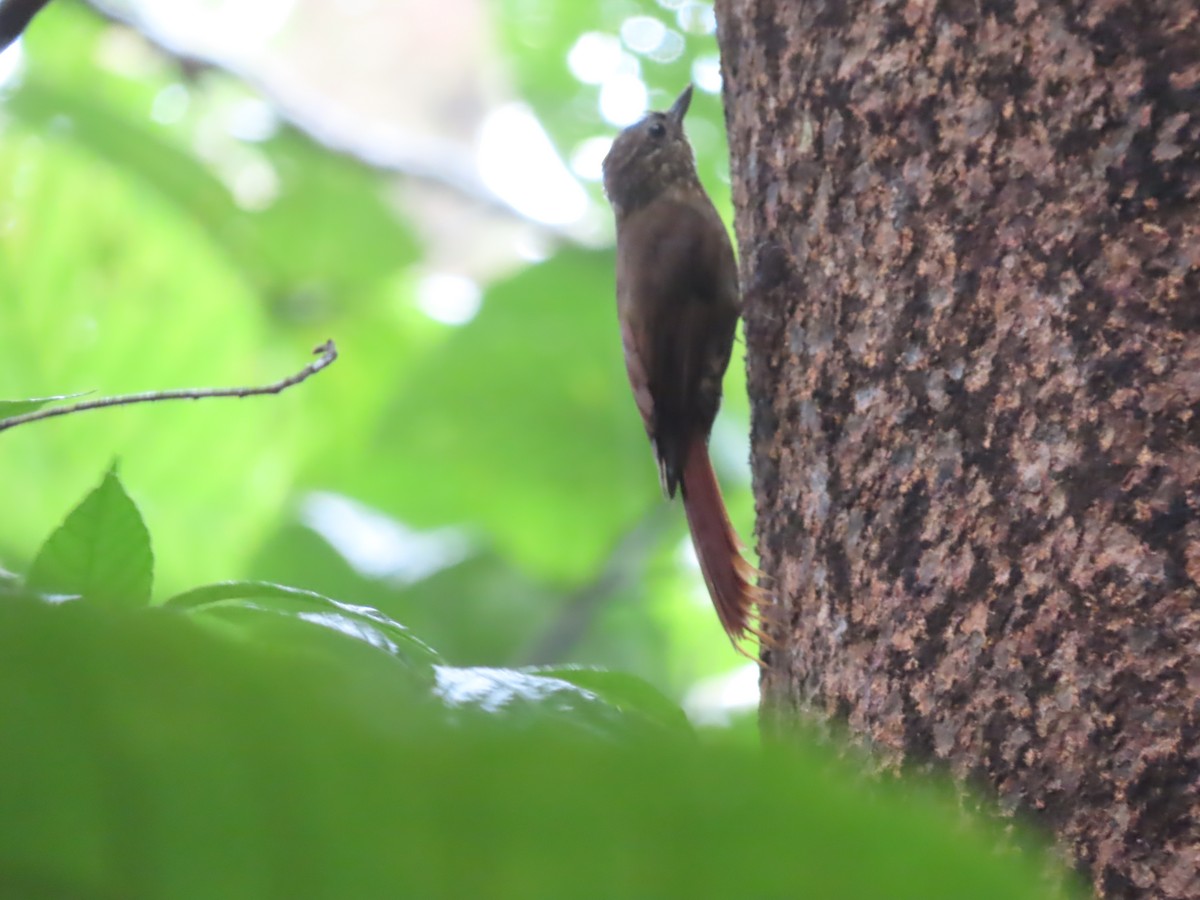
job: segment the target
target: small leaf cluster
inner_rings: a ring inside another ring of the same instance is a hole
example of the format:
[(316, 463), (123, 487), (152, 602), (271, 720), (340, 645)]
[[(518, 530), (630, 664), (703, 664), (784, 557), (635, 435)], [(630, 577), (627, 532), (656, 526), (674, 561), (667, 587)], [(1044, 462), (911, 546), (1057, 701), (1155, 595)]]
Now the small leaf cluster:
[(1069, 896), (1038, 852), (1019, 849), (995, 828), (963, 816), (940, 791), (912, 782), (868, 783), (823, 750), (763, 749), (697, 735), (672, 703), (638, 678), (586, 668), (501, 669), (450, 666), (410, 630), (375, 610), (264, 581), (204, 585), (150, 606), (152, 554), (148, 528), (113, 468), (46, 540), (27, 578), (3, 581), (0, 612), (0, 867), (9, 896), (220, 897), (822, 897), (1021, 898)]

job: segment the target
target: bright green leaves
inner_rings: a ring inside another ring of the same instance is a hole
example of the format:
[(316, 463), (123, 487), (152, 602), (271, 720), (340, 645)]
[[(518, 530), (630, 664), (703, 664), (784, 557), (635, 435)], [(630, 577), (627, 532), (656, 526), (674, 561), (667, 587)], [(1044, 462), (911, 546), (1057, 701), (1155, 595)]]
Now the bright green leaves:
[(374, 609), (271, 583), (235, 582), (207, 585), (147, 608), (150, 575), (147, 530), (113, 470), (48, 539), (28, 583), (38, 590), (79, 594), (78, 600), (54, 604), (7, 587), (0, 595), (0, 751), (0, 864), (8, 891), (23, 895), (154, 897), (493, 897), (497, 898), (758, 896), (974, 898), (1063, 898), (1038, 852), (1018, 850), (996, 829), (966, 820), (955, 802), (915, 780), (868, 784), (844, 762), (816, 750), (797, 753), (705, 741), (695, 735), (677, 707), (643, 681), (623, 674), (574, 667), (511, 669), (450, 666), (406, 628)]
[(328, 690), (343, 690), (370, 720), (375, 705), (395, 702), (395, 690), (440, 721), (454, 723), (499, 720), (504, 728), (562, 727), (584, 734), (613, 737), (662, 731), (689, 732), (682, 713), (653, 688), (631, 676), (581, 669), (523, 670), (447, 666), (438, 654), (403, 625), (370, 607), (344, 603), (311, 591), (264, 582), (225, 582), (203, 586), (175, 596), (157, 608), (149, 609), (152, 565), (149, 536), (136, 507), (113, 469), (46, 541), (27, 580), (28, 589), (43, 595), (71, 597), (84, 606), (142, 611), (145, 616), (188, 619), (199, 629), (257, 654), (328, 673)]
[[(128, 484), (157, 516), (159, 578), (168, 591), (220, 577), (243, 576), (264, 535), (291, 514), (296, 496), (314, 485), (301, 483), (301, 472), (362, 463), (353, 438), (372, 428), (416, 343), (407, 326), (421, 315), (396, 316), (398, 287), (418, 254), (414, 236), (387, 196), (388, 179), (283, 127), (253, 142), (233, 135), (226, 119), (249, 103), (271, 111), (233, 78), (213, 70), (186, 78), (177, 65), (81, 6), (52, 4), (26, 35), (22, 78), (4, 87), (0, 128), (0, 397), (33, 397), (91, 388), (104, 395), (179, 387), (254, 384), (275, 378), (317, 341), (336, 336), (352, 365), (328, 373), (331, 384), (264, 401), (166, 405), (110, 411), (14, 429), (0, 439), (0, 561), (29, 561), (58, 510), (75, 498), (103, 460), (120, 456)], [(243, 196), (238, 185), (254, 182), (270, 189), (259, 197)], [(113, 66), (112, 42), (122, 41), (120, 56), (134, 68)], [(162, 116), (165, 97), (181, 111), (178, 119)]]
[(1063, 897), (1039, 853), (1016, 851), (998, 829), (969, 821), (952, 800), (911, 782), (870, 783), (826, 752), (770, 752), (688, 739), (686, 735), (621, 726), (623, 714), (557, 679), (485, 670), (450, 679), (463, 703), (440, 705), (399, 666), (382, 665), (371, 679), (356, 677), (353, 660), (280, 653), (277, 644), (230, 638), (172, 610), (110, 611), (81, 602), (53, 606), (21, 598), (0, 601), (0, 737), (0, 866), (12, 895), (206, 898), (299, 897), (545, 898), (582, 897), (859, 897), (994, 900)]
[[(0, 242), (0, 395), (19, 397), (88, 389), (107, 395), (164, 388), (265, 382), (290, 369), (314, 343), (307, 338), (283, 339), (273, 355), (253, 296), (212, 245), (127, 171), (99, 163), (75, 147), (7, 130), (0, 142), (0, 213), (12, 223)], [(168, 539), (158, 569), (165, 580), (178, 586), (231, 569), (281, 503), (281, 493), (295, 468), (296, 447), (303, 447), (295, 413), (307, 398), (282, 395), (269, 401), (226, 401), (210, 404), (159, 404), (71, 416), (0, 433), (0, 505), (22, 514), (0, 516), (0, 551), (8, 560), (30, 557), (58, 511), (73, 500), (105, 460), (120, 455), (128, 481), (147, 504), (167, 504), (176, 516), (161, 519), (156, 533)], [(238, 503), (220, 502), (235, 493)]]
[(152, 580), (153, 560), (149, 534), (137, 508), (120, 483), (114, 468), (107, 473), (99, 486), (80, 503), (44, 544), (33, 563), (29, 578), (30, 588), (45, 594), (76, 595), (100, 606), (135, 608), (148, 604)]
[[(269, 400), (120, 409), (16, 429), (0, 437), (0, 552), (9, 566), (37, 555), (26, 583), (0, 569), (0, 870), (12, 895), (170, 897), (1048, 896), (1035, 855), (997, 854), (998, 838), (911, 782), (864, 789), (861, 775), (818, 753), (785, 756), (705, 744), (671, 701), (635, 677), (587, 668), (501, 668), (509, 659), (618, 659), (642, 671), (671, 672), (674, 688), (733, 657), (710, 611), (698, 616), (679, 562), (680, 513), (659, 504), (652, 463), (621, 369), (609, 253), (567, 249), (485, 290), (480, 316), (455, 331), (426, 319), (413, 301), (417, 245), (388, 200), (389, 177), (322, 149), (285, 128), (244, 140), (220, 118), (255, 97), (217, 71), (184, 78), (175, 64), (76, 5), (52, 5), (27, 37), (25, 80), (7, 85), (0, 128), (0, 397), (261, 383), (275, 377), (317, 340), (336, 337), (345, 362), (304, 389)], [(679, 19), (705, 3), (587, 4), (508, 0), (501, 20), (519, 85), (568, 156), (581, 140), (614, 131), (598, 114), (599, 87), (574, 80), (566, 56), (586, 31), (617, 42), (629, 20), (645, 15), (686, 36), (683, 54), (666, 62), (637, 55), (652, 104), (663, 106), (692, 75), (692, 60), (716, 52), (711, 36)], [(305, 512), (314, 493), (337, 490), (395, 525), (410, 552), (418, 529), (451, 524), (472, 555), (417, 581), (361, 569)], [(115, 454), (155, 534), (160, 595), (200, 582), (255, 573), (324, 590), (324, 594), (250, 580), (208, 585), (151, 606), (151, 544), (136, 507), (113, 472), (55, 529), (99, 463)], [(707, 183), (722, 158), (717, 100), (700, 94), (687, 124)], [(450, 666), (401, 621), (458, 661), (492, 660), (497, 667)], [(123, 41), (137, 72), (111, 67), (111, 42)], [(8, 401), (0, 416), (27, 412), (48, 401)], [(28, 591), (78, 599), (50, 605)]]
[(227, 582), (201, 587), (173, 597), (164, 604), (168, 607), (184, 611), (197, 620), (214, 620), (223, 624), (246, 640), (261, 641), (273, 636), (281, 618), (306, 623), (355, 640), (403, 662), (411, 668), (425, 671), (440, 661), (436, 653), (404, 627), (371, 608), (341, 603), (313, 592), (264, 582)]
[(671, 733), (682, 735), (691, 733), (686, 722), (648, 715), (641, 709), (628, 710), (611, 703), (599, 693), (582, 688), (568, 680), (530, 671), (480, 667), (438, 667), (435, 696), (444, 704), (448, 723), (475, 729), (490, 726), (509, 732), (542, 730), (567, 731), (592, 738), (626, 739)]
[(601, 669), (577, 666), (559, 667), (531, 667), (521, 671), (531, 675), (560, 679), (594, 694), (628, 715), (643, 717), (649, 722), (669, 728), (684, 729), (688, 727), (686, 718), (679, 707), (642, 679), (620, 672), (612, 672)]
[[(0, 564), (23, 568), (107, 458), (122, 458), (124, 481), (156, 528), (156, 577), (163, 596), (216, 579), (260, 579), (312, 587), (332, 597), (361, 599), (416, 627), (452, 660), (512, 665), (541, 660), (619, 663), (680, 692), (697, 677), (737, 664), (711, 614), (675, 598), (698, 577), (677, 563), (684, 518), (659, 499), (651, 453), (626, 384), (617, 332), (611, 252), (556, 245), (549, 259), (483, 285), (479, 316), (455, 329), (430, 319), (416, 298), (440, 263), (418, 259), (414, 222), (397, 215), (396, 177), (331, 152), (281, 125), (261, 99), (219, 70), (184, 75), (176, 63), (80, 5), (51, 5), (26, 36), (22, 77), (5, 88), (0, 129), (0, 397), (21, 398), (93, 389), (101, 396), (158, 389), (264, 383), (285, 372), (317, 341), (335, 337), (343, 357), (338, 366), (297, 390), (271, 399), (132, 407), (58, 419), (0, 434), (0, 508), (20, 513), (0, 516)], [(422, 580), (363, 574), (313, 527), (309, 499), (331, 491), (410, 532), (451, 526), (469, 541), (468, 559)], [(594, 30), (596, 10), (548, 11), (546, 41), (560, 40), (559, 15)], [(577, 597), (597, 598), (571, 641), (543, 641), (576, 618)], [(749, 491), (726, 484), (741, 530), (749, 534)], [(248, 138), (230, 123), (248, 108), (260, 116), (261, 131)], [(666, 527), (644, 529), (650, 511), (661, 511)], [(555, 62), (563, 77), (572, 36)], [(628, 540), (644, 536), (636, 554), (626, 553)]]

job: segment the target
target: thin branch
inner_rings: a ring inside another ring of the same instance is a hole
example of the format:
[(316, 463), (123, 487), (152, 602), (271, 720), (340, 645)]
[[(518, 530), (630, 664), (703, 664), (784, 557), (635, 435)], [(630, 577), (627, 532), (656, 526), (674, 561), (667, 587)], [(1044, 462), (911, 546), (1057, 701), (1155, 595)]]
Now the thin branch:
[(159, 52), (173, 60), (184, 72), (193, 73), (209, 70), (224, 73), (240, 81), (266, 101), (286, 124), (323, 149), (350, 159), (367, 168), (447, 189), (470, 201), (535, 227), (549, 236), (577, 243), (579, 239), (566, 228), (550, 225), (530, 218), (486, 185), (478, 171), (469, 147), (447, 140), (409, 139), (396, 141), (387, 146), (330, 122), (329, 116), (301, 101), (294, 93), (282, 90), (276, 82), (254, 72), (252, 68), (211, 48), (198, 48), (156, 26), (146, 16), (120, 9), (109, 0), (86, 0), (88, 6), (107, 21), (134, 31)]
[[(539, 232), (555, 239), (577, 244), (580, 238), (569, 227), (555, 226), (532, 219), (486, 185), (477, 170), (470, 149), (452, 141), (410, 139), (387, 147), (356, 134), (352, 130), (331, 125), (322, 115), (279, 88), (269, 79), (258, 76), (247, 67), (212, 51), (197, 50), (149, 23), (146, 17), (117, 8), (107, 0), (86, 0), (89, 7), (107, 21), (131, 29), (187, 73), (209, 70), (223, 72), (238, 80), (269, 103), (283, 121), (319, 147), (352, 160), (368, 168), (447, 189), (465, 199), (537, 228)], [(0, 0), (0, 50), (19, 36), (32, 18), (50, 0)]]
[(21, 35), (34, 17), (50, 0), (0, 0), (0, 51), (4, 50)]
[[(410, 142), (406, 150), (385, 151), (344, 133), (324, 122), (321, 116), (275, 88), (269, 80), (259, 77), (247, 67), (215, 52), (198, 51), (154, 26), (142, 15), (124, 10), (104, 0), (88, 0), (89, 7), (108, 22), (133, 30), (158, 51), (168, 57), (189, 74), (210, 70), (226, 73), (265, 99), (286, 123), (322, 148), (349, 158), (369, 168), (420, 180), (447, 188), (471, 200), (526, 221), (526, 217), (486, 186), (476, 171), (470, 151), (450, 142)], [(0, 51), (20, 36), (34, 16), (50, 0), (0, 0)]]
[(265, 386), (252, 386), (228, 388), (206, 388), (154, 391), (103, 398), (64, 406), (40, 410), (0, 420), (0, 431), (32, 422), (94, 409), (168, 400), (194, 400), (218, 397), (244, 397), (279, 393), (306, 380), (313, 375), (332, 364), (337, 359), (337, 351), (333, 341), (329, 340), (315, 348), (313, 352), (320, 356), (297, 373)]

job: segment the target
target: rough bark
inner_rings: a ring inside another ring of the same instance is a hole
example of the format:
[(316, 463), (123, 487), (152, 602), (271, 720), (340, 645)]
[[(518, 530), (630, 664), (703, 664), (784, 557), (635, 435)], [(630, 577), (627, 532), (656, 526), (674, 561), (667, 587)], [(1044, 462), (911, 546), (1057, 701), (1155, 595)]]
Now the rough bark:
[(991, 785), (1004, 808), (1027, 812), (1052, 829), (1103, 895), (1200, 897), (1200, 9), (1194, 0), (721, 0), (717, 3), (746, 315), (760, 555), (777, 593), (774, 633), (781, 641), (763, 676), (764, 705), (775, 712), (800, 709), (841, 720), (892, 760), (941, 761), (960, 777)]

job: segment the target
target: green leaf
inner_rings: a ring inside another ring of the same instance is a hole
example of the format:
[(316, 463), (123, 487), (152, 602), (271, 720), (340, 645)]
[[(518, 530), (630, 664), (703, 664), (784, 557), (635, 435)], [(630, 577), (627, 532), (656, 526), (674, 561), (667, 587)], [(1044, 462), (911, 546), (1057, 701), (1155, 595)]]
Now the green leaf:
[(137, 507), (125, 491), (114, 468), (107, 472), (102, 481), (67, 517), (41, 548), (32, 566), (28, 581), (31, 589), (50, 594), (78, 595), (90, 603), (112, 607), (141, 607), (149, 602), (153, 569), (153, 558), (149, 534)]
[(416, 667), (427, 670), (440, 661), (438, 654), (405, 627), (372, 608), (343, 603), (313, 592), (266, 582), (234, 581), (203, 586), (170, 598), (163, 606), (184, 611), (197, 618), (214, 617), (235, 624), (252, 638), (261, 636), (261, 632), (277, 627), (276, 619), (284, 617), (352, 638)]
[(532, 675), (560, 679), (592, 693), (624, 713), (665, 728), (687, 731), (690, 727), (686, 717), (680, 707), (644, 680), (633, 675), (591, 667), (573, 666), (525, 667), (517, 671)]
[[(267, 383), (294, 369), (314, 343), (335, 336), (346, 361), (296, 391), (254, 401), (133, 406), (6, 432), (0, 438), (0, 507), (21, 513), (0, 516), (0, 554), (23, 571), (64, 511), (92, 486), (97, 465), (119, 454), (125, 484), (155, 521), (155, 583), (165, 595), (218, 577), (243, 577), (259, 543), (291, 509), (298, 493), (321, 485), (324, 470), (363, 465), (361, 436), (374, 432), (392, 389), (443, 330), (408, 302), (417, 243), (388, 196), (392, 179), (285, 129), (261, 142), (241, 141), (221, 125), (252, 93), (220, 72), (184, 73), (176, 61), (139, 44), (136, 71), (111, 64), (110, 48), (132, 38), (127, 29), (106, 22), (83, 4), (51, 4), (25, 38), (23, 72), (0, 96), (0, 342), (0, 398), (22, 398), (94, 387), (111, 394), (177, 387)], [(245, 168), (274, 172), (279, 192), (266, 208), (239, 207), (230, 186)], [(152, 117), (156, 97), (187, 94), (187, 115), (170, 125)], [(392, 448), (380, 448), (372, 463), (389, 459)]]
[(51, 403), (56, 403), (82, 396), (87, 392), (21, 400), (0, 400), (0, 420), (12, 418), (36, 411)]
[(438, 666), (435, 695), (447, 708), (452, 723), (466, 722), (478, 727), (488, 723), (507, 731), (569, 726), (591, 736), (627, 739), (663, 730), (664, 720), (635, 714), (593, 691), (582, 687), (569, 680), (538, 672), (500, 668)]
[[(106, 395), (174, 387), (266, 383), (293, 369), (312, 345), (304, 338), (270, 340), (252, 295), (205, 236), (158, 199), (139, 189), (131, 174), (99, 163), (68, 145), (6, 131), (0, 141), (0, 190), (14, 219), (0, 244), (0, 395), (26, 398), (98, 385)], [(68, 417), (0, 434), (0, 475), (5, 509), (21, 509), (21, 516), (0, 516), (0, 544), (14, 561), (33, 559), (37, 543), (93, 483), (97, 466), (118, 454), (124, 462), (123, 481), (142, 503), (155, 505), (156, 583), (170, 591), (219, 574), (239, 574), (239, 555), (248, 554), (265, 519), (276, 516), (306, 440), (300, 434), (312, 396), (307, 388), (260, 401), (141, 405)]]
[(300, 524), (288, 525), (267, 539), (249, 571), (253, 578), (303, 584), (329, 597), (352, 597), (405, 624), (450, 660), (467, 660), (480, 665), (506, 665), (519, 658), (532, 637), (545, 629), (561, 599), (553, 590), (522, 575), (502, 555), (480, 552), (414, 583), (389, 577), (386, 573), (369, 574), (358, 571), (318, 533)]
[(14, 597), (0, 606), (0, 750), (0, 870), (12, 896), (386, 898), (771, 897), (1017, 900), (1079, 896), (1041, 852), (1018, 850), (998, 826), (970, 819), (946, 793), (909, 778), (874, 784), (830, 752), (810, 747), (787, 752), (675, 739), (592, 739), (545, 716), (538, 727), (503, 727), (503, 718), (466, 717), (449, 722), (392, 666), (369, 680), (350, 678), (338, 659), (286, 656), (252, 642), (232, 640), (170, 610), (110, 611), (78, 603), (53, 606)]
[(501, 728), (531, 728), (553, 721), (588, 733), (612, 736), (667, 726), (679, 729), (683, 713), (658, 694), (658, 701), (674, 714), (653, 706), (653, 689), (631, 676), (613, 676), (606, 681), (602, 672), (585, 673), (575, 680), (573, 670), (545, 671), (476, 667), (461, 668), (442, 665), (439, 656), (404, 626), (368, 607), (346, 604), (310, 591), (264, 582), (229, 582), (200, 587), (167, 600), (162, 607), (182, 612), (203, 625), (247, 643), (338, 665), (348, 671), (358, 668), (362, 677), (391, 677), (372, 656), (387, 656), (404, 662), (409, 672), (432, 688), (432, 696), (446, 708), (451, 721), (499, 720)]

